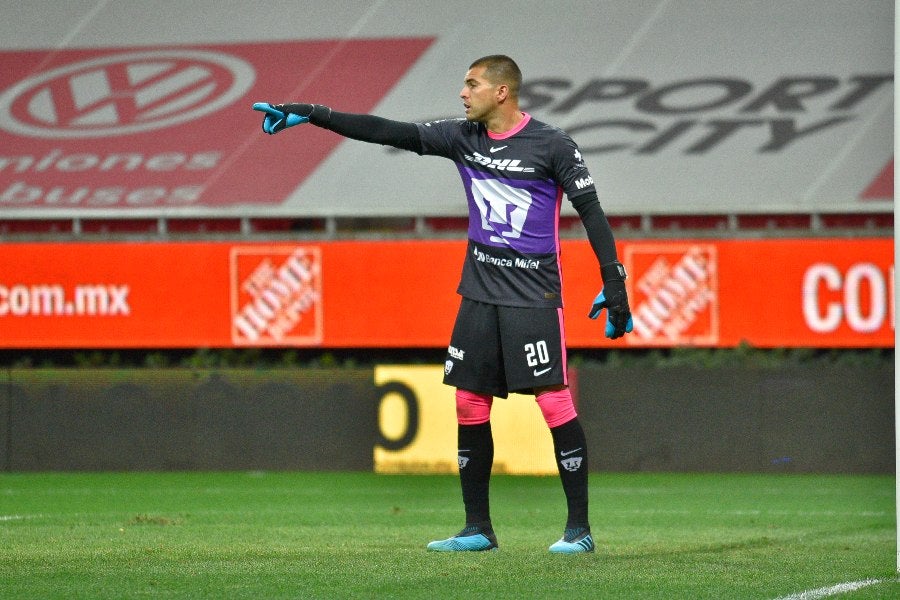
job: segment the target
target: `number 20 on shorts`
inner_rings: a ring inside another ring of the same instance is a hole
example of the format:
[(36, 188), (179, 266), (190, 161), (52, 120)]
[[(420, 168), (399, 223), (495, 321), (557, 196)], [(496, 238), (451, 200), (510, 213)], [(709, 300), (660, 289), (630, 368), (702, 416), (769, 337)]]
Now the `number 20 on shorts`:
[(529, 343), (524, 346), (526, 356), (526, 360), (529, 367), (534, 367), (540, 364), (548, 364), (550, 360), (546, 342), (543, 339), (534, 343)]

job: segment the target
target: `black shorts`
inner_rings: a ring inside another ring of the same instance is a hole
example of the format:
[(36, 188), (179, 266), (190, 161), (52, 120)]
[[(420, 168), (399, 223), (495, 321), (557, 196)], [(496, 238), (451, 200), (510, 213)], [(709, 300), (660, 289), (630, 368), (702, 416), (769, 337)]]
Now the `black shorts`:
[(463, 298), (456, 319), (445, 364), (444, 383), (462, 389), (504, 398), (511, 392), (530, 392), (537, 387), (567, 384), (565, 343), (562, 309), (552, 308), (526, 308), (499, 306)]

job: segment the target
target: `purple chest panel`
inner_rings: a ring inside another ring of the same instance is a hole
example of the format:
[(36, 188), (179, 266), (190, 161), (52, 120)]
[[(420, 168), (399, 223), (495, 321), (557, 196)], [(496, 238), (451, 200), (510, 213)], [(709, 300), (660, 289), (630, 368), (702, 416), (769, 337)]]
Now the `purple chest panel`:
[(459, 171), (468, 200), (469, 216), (468, 235), (470, 239), (485, 245), (510, 248), (524, 254), (543, 254), (556, 253), (558, 245), (557, 224), (562, 190), (554, 181), (543, 179), (514, 179), (503, 177), (502, 166), (497, 167), (497, 172), (477, 170), (459, 164)]

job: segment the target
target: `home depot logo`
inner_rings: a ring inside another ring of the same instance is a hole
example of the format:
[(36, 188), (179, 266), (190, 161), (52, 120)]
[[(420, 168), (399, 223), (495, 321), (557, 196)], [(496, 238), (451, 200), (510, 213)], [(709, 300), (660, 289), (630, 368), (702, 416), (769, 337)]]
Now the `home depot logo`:
[(640, 245), (628, 246), (625, 256), (631, 274), (629, 294), (634, 322), (634, 336), (626, 336), (627, 340), (636, 345), (715, 345), (719, 339), (717, 258), (715, 245), (699, 244), (682, 245), (674, 244), (661, 246)]
[(220, 52), (184, 49), (123, 52), (71, 63), (24, 79), (0, 95), (0, 127), (13, 133), (40, 138), (69, 138), (104, 137), (139, 133), (183, 123), (214, 112), (243, 97), (255, 82), (254, 68), (240, 58)]
[(302, 346), (319, 344), (322, 340), (322, 318), (321, 253), (318, 247), (253, 247), (233, 247), (231, 253), (232, 341), (237, 345), (273, 345)]

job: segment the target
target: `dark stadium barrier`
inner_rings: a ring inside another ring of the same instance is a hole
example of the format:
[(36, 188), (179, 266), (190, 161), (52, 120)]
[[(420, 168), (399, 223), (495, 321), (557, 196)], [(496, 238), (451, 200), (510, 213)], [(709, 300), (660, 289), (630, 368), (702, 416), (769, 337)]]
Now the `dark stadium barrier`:
[(234, 370), (212, 373), (170, 369), (168, 370), (32, 370), (11, 371), (1, 389), (0, 463), (6, 471), (78, 470), (372, 470), (372, 447), (376, 437), (375, 404), (371, 370), (290, 370), (265, 372)]
[(580, 410), (591, 445), (589, 459), (592, 470), (625, 471), (869, 473), (894, 473), (894, 370), (834, 365), (826, 369), (812, 367), (747, 369), (743, 368), (662, 368), (651, 371), (641, 368), (591, 369), (579, 369)]
[[(381, 396), (371, 369), (306, 369), (197, 371), (184, 369), (10, 369), (0, 384), (0, 471), (235, 470), (372, 470), (374, 449), (397, 451), (416, 436), (384, 436), (378, 418)], [(787, 368), (581, 367), (574, 371), (579, 410), (590, 444), (591, 471), (793, 472), (814, 473), (894, 473), (894, 370), (869, 367)], [(430, 411), (416, 412), (416, 429), (426, 429)], [(456, 430), (451, 415), (440, 415), (440, 428)], [(418, 391), (411, 387), (403, 402), (421, 404)], [(454, 449), (450, 446), (433, 450), (439, 460)]]

